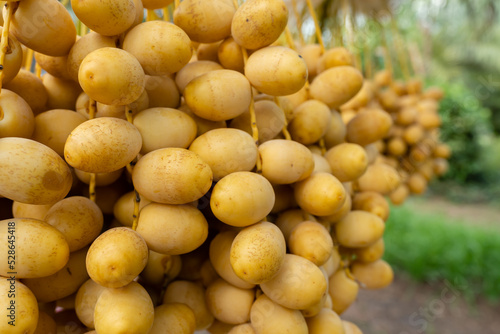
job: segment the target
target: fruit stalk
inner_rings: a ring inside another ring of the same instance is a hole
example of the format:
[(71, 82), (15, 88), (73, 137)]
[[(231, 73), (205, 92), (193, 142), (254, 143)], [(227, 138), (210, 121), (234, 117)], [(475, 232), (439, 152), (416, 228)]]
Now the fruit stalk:
[[(137, 228), (139, 215), (140, 203), (141, 199), (139, 194), (135, 188), (134, 187), (135, 198), (134, 203), (133, 220), (132, 229), (135, 231)], [(126, 115), (127, 121), (131, 124), (133, 124), (133, 112), (130, 106), (127, 106), (126, 111)], [(127, 165), (127, 169), (130, 174), (132, 175), (133, 167), (138, 159), (134, 159), (134, 161), (133, 161)]]
[(322, 32), (316, 13), (312, 4), (311, 0), (306, 0), (306, 1), (308, 8), (309, 13), (314, 22), (316, 35), (318, 42), (321, 48), (321, 52), (324, 53), (325, 49), (325, 48), (322, 36)]
[(296, 19), (297, 28), (299, 39), (301, 46), (302, 46), (305, 44), (304, 39), (302, 32), (302, 23), (300, 14), (297, 7), (296, 0), (292, 0), (291, 2), (294, 15)]
[(385, 32), (382, 28), (382, 25), (381, 27), (381, 37), (382, 45), (384, 52), (384, 61), (385, 67), (391, 74), (392, 76), (393, 71), (393, 67), (391, 57), (388, 46), (386, 37)]
[(95, 188), (96, 178), (96, 174), (94, 173), (90, 173), (89, 192), (89, 199), (94, 202), (96, 201), (96, 193)]
[(31, 71), (33, 61), (34, 51), (32, 49), (28, 49), (27, 52), (26, 59), (26, 63), (24, 64), (24, 68), (29, 71)]
[[(254, 101), (253, 90), (251, 93), (251, 102), (249, 108), (250, 117), (252, 133), (252, 136), (257, 146), (259, 146), (259, 135), (258, 131), (256, 118), (254, 105)], [(243, 54), (244, 65), (245, 67), (248, 60), (248, 54), (247, 50), (243, 47), (241, 45), (241, 49)], [(256, 170), (257, 173), (261, 173), (261, 163), (260, 159), (257, 159)], [(236, 8), (238, 8), (238, 5), (237, 0), (233, 0), (233, 2)]]
[(275, 103), (280, 107), (285, 115), (284, 120), (284, 125), (282, 131), (284, 136), (286, 140), (291, 140), (291, 136), (288, 130), (288, 123), (284, 109), (282, 107), (278, 97), (276, 95), (274, 98)]
[[(89, 199), (94, 202), (96, 201), (96, 193), (95, 189), (96, 183), (96, 174), (94, 173), (90, 173), (89, 192)], [(89, 99), (89, 119), (93, 119), (95, 117), (96, 111), (96, 101), (90, 98)], [(86, 30), (85, 28), (84, 31)]]
[(137, 229), (138, 223), (139, 214), (140, 204), (141, 199), (139, 193), (134, 188), (135, 198), (134, 203), (133, 220), (132, 229), (135, 230)]
[(397, 22), (395, 17), (392, 17), (391, 22), (391, 27), (392, 31), (395, 41), (395, 45), (399, 61), (399, 63), (401, 70), (402, 70), (405, 81), (409, 81), (410, 79), (410, 70), (407, 62), (405, 58), (404, 47), (403, 43), (404, 43), (399, 32)]

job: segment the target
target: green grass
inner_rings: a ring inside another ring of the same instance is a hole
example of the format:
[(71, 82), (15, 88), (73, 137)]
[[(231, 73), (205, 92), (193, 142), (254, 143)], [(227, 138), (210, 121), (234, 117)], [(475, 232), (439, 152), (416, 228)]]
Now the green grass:
[(397, 269), (407, 272), (415, 279), (420, 281), (433, 282), (446, 280), (459, 287), (471, 297), (485, 296), (493, 300), (498, 300), (500, 296), (500, 230), (489, 229), (473, 226), (474, 223), (458, 222), (444, 216), (422, 212), (415, 212), (409, 206), (405, 205), (401, 207), (391, 207), (391, 214), (386, 226), (386, 231), (384, 237), (386, 248), (384, 258)]

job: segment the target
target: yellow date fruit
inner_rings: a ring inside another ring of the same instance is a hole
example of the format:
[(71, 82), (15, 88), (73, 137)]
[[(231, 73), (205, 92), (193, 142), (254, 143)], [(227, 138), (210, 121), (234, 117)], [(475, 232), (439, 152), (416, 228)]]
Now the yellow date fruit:
[(188, 204), (184, 205), (172, 205), (156, 203), (151, 203), (142, 209), (139, 218), (137, 231), (144, 239), (148, 245), (149, 249), (159, 253), (173, 255), (184, 254), (192, 251), (201, 246), (208, 236), (208, 224), (202, 213), (196, 208)]
[(35, 118), (30, 106), (21, 96), (7, 89), (1, 89), (0, 102), (0, 138), (5, 137), (16, 137), (31, 138), (35, 128)]
[(219, 278), (208, 286), (206, 290), (206, 301), (209, 309), (216, 319), (225, 323), (235, 325), (244, 323), (250, 321), (250, 310), (255, 298), (255, 290), (243, 289), (233, 286), (222, 279)]
[(273, 301), (285, 307), (292, 309), (306, 309), (314, 305), (319, 302), (327, 291), (328, 282), (320, 268), (310, 261), (300, 256), (291, 254), (287, 254), (280, 270), (272, 279), (260, 284), (261, 289)]
[(54, 109), (38, 114), (35, 118), (35, 130), (31, 138), (51, 148), (61, 156), (64, 156), (64, 146), (69, 135), (75, 128), (86, 120), (86, 118), (80, 114), (68, 109)]
[(139, 193), (152, 201), (167, 204), (186, 204), (194, 201), (202, 197), (210, 188), (212, 184), (212, 172), (210, 166), (206, 163), (195, 153), (185, 149), (179, 148), (166, 148), (153, 151), (143, 156), (138, 162), (134, 168), (132, 176), (134, 185)]
[(242, 227), (254, 224), (266, 217), (271, 211), (274, 205), (275, 199), (274, 191), (270, 182), (262, 176), (251, 172), (234, 172), (224, 177), (217, 183), (213, 189), (210, 201), (210, 205), (213, 212), (216, 217), (223, 222), (229, 225)]
[(196, 321), (196, 329), (201, 330), (207, 328), (213, 322), (214, 318), (207, 307), (205, 295), (205, 289), (198, 283), (182, 280), (177, 280), (168, 285), (163, 298), (163, 304), (174, 303), (181, 303), (187, 305), (194, 313)]
[(110, 47), (104, 47), (91, 52), (84, 58), (79, 68), (78, 76), (78, 80), (83, 90), (91, 98), (101, 103), (111, 105), (126, 105), (132, 103), (140, 97), (145, 88), (145, 73), (138, 60), (131, 54), (124, 50)]
[(231, 264), (231, 250), (232, 244), (237, 234), (235, 231), (225, 231), (217, 234), (210, 244), (209, 253), (210, 262), (218, 275), (231, 284), (242, 289), (252, 289), (256, 284), (249, 283), (237, 276), (234, 271)]
[(8, 138), (0, 138), (0, 195), (22, 203), (33, 204), (52, 204), (64, 198), (68, 193), (72, 184), (72, 178), (70, 169), (61, 157), (54, 151), (48, 147), (35, 141), (27, 139), (10, 137)]
[(51, 56), (62, 56), (67, 55), (76, 39), (76, 29), (70, 14), (60, 2), (55, 0), (22, 0), (18, 5), (13, 15), (10, 28), (13, 35), (23, 44), (33, 50)]
[(262, 163), (262, 175), (267, 179), (274, 184), (291, 184), (305, 179), (310, 176), (314, 168), (314, 159), (311, 153), (306, 146), (294, 141), (280, 139), (276, 139), (265, 142), (259, 146), (259, 152)]
[(90, 328), (94, 328), (94, 313), (95, 305), (100, 295), (106, 288), (93, 281), (92, 279), (89, 279), (81, 285), (76, 294), (75, 299), (75, 311), (78, 318), (84, 325)]
[(114, 36), (124, 32), (134, 23), (136, 15), (135, 5), (133, 0), (71, 0), (71, 6), (75, 14), (79, 19), (83, 23), (92, 30), (100, 34), (107, 36)]
[(165, 75), (177, 72), (185, 66), (191, 58), (192, 54), (191, 42), (187, 34), (179, 27), (169, 22), (156, 20), (141, 23), (127, 33), (123, 42), (123, 49), (133, 55), (140, 63), (146, 74), (155, 76), (160, 75)]
[(139, 284), (132, 282), (124, 287), (113, 289), (109, 288), (103, 291), (96, 302), (94, 313), (94, 318), (95, 328), (97, 333), (116, 333), (141, 334), (148, 333), (153, 324), (154, 318), (154, 305), (147, 291)]
[(285, 239), (281, 231), (275, 224), (267, 222), (260, 222), (260, 223), (247, 227), (239, 232), (232, 243), (230, 251), (230, 259), (231, 265), (236, 275), (245, 281), (254, 284), (260, 284), (273, 278), (279, 271), (284, 261), (286, 252), (286, 244)]
[(314, 215), (321, 216), (327, 216), (333, 214), (342, 207), (346, 199), (347, 194), (343, 185), (336, 177), (331, 174), (323, 172), (313, 173), (309, 178), (297, 183), (294, 190), (295, 198), (300, 207), (304, 210)]
[(68, 262), (64, 267), (54, 274), (44, 277), (24, 279), (23, 283), (33, 292), (36, 297), (38, 302), (45, 303), (55, 301), (67, 297), (76, 292), (83, 283), (89, 279), (85, 266), (85, 262), (87, 249), (83, 249), (78, 251), (71, 253)]
[(189, 306), (181, 303), (167, 303), (156, 307), (154, 311), (154, 319), (153, 326), (147, 334), (162, 334), (166, 333), (187, 334), (195, 333), (196, 325), (196, 321), (194, 313)]
[[(39, 220), (24, 218), (14, 218), (0, 221), (0, 234), (1, 240), (14, 240), (7, 236), (15, 236), (15, 251), (16, 255), (14, 269), (17, 278), (37, 278), (47, 276), (54, 274), (65, 266), (69, 258), (69, 248), (64, 235), (51, 225)], [(0, 254), (7, 259), (9, 258), (9, 250), (12, 250), (12, 243), (5, 242), (0, 244)], [(9, 277), (8, 272), (14, 271), (7, 261), (3, 261), (0, 265), (0, 275)]]
[(195, 115), (208, 120), (215, 121), (219, 121), (228, 120), (236, 117), (247, 111), (250, 105), (251, 97), (251, 88), (250, 83), (244, 75), (236, 71), (222, 69), (224, 70), (214, 70), (196, 77), (188, 83), (184, 91), (184, 95), (186, 103)]
[(339, 243), (343, 246), (355, 248), (368, 246), (374, 243), (382, 237), (385, 227), (384, 221), (379, 217), (372, 213), (358, 210), (353, 210), (346, 217), (336, 224), (334, 226), (336, 236)]
[(318, 266), (322, 265), (331, 257), (333, 250), (333, 241), (330, 235), (324, 226), (317, 222), (306, 221), (297, 225), (292, 231), (288, 240), (288, 246), (292, 254), (298, 255), (304, 257)]
[(134, 159), (141, 149), (142, 143), (142, 138), (139, 131), (135, 126), (124, 120), (110, 117), (101, 117), (84, 122), (76, 127), (69, 135), (64, 147), (64, 156), (67, 162), (72, 166), (85, 172), (98, 173), (112, 172), (124, 167)]
[[(22, 283), (12, 278), (0, 277), (0, 300), (4, 306), (0, 314), (3, 320), (0, 323), (0, 332), (12, 334), (34, 334), (37, 326), (39, 315), (39, 308), (34, 294)], [(9, 291), (15, 291), (15, 298), (8, 296), (13, 294)]]
[(322, 101), (331, 108), (338, 108), (357, 94), (362, 87), (363, 83), (363, 77), (359, 70), (350, 66), (338, 66), (326, 70), (318, 75), (312, 82), (310, 86), (310, 93), (312, 98)]
[(308, 329), (305, 319), (299, 310), (294, 310), (284, 307), (273, 301), (263, 293), (262, 295), (258, 297), (252, 306), (250, 315), (251, 319), (251, 325), (254, 329), (255, 333), (264, 334), (286, 333), (293, 334), (308, 334)]
[(103, 215), (99, 207), (92, 201), (86, 197), (78, 196), (72, 196), (64, 199), (56, 203), (48, 210), (44, 219), (45, 221), (56, 228), (64, 234), (69, 246), (70, 252), (76, 251), (90, 244), (100, 233), (103, 226)]
[(86, 258), (86, 266), (90, 277), (96, 282), (105, 287), (114, 288), (124, 287), (135, 279), (147, 264), (148, 250), (146, 243), (140, 234), (129, 228), (123, 227), (117, 227), (106, 231), (99, 236), (91, 245)]
[(245, 75), (253, 86), (262, 93), (275, 96), (290, 95), (299, 91), (304, 85), (307, 79), (307, 65), (300, 55), (295, 51), (289, 48), (280, 46), (271, 46), (256, 51), (249, 56), (245, 66)]
[(217, 181), (234, 172), (241, 171), (251, 171), (255, 166), (258, 156), (257, 147), (251, 136), (245, 132), (238, 129), (221, 128), (211, 130), (197, 137), (191, 144), (189, 150), (196, 153), (209, 165), (212, 170), (214, 180)]
[(231, 0), (214, 0), (210, 1), (198, 0), (183, 0), (176, 9), (173, 16), (175, 25), (183, 29), (192, 40), (201, 43), (210, 43), (219, 41), (227, 37), (231, 34), (231, 24), (236, 8)]
[(271, 44), (277, 40), (287, 25), (288, 17), (288, 11), (284, 1), (280, 0), (273, 1), (261, 0), (248, 0), (244, 4), (238, 8), (233, 17), (231, 27), (231, 34), (236, 42), (243, 47), (247, 49), (258, 49)]

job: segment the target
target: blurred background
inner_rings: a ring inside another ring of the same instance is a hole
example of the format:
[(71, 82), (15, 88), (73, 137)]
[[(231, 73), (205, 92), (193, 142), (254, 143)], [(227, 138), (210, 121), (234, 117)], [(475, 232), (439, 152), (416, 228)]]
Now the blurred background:
[[(500, 28), (500, 2), (493, 0), (417, 0), (411, 1), (355, 0), (314, 1), (326, 45), (343, 44), (362, 59), (366, 74), (366, 59), (370, 59), (375, 71), (392, 65), (395, 78), (404, 81), (410, 77), (422, 79), (425, 87), (438, 86), (445, 92), (439, 110), (442, 120), (441, 139), (452, 148), (449, 172), (431, 182), (425, 194), (412, 197), (400, 206), (392, 206), (385, 235), (386, 252), (384, 257), (396, 269), (396, 278), (392, 285), (380, 291), (361, 291), (357, 301), (343, 316), (358, 324), (364, 333), (380, 334), (439, 333), (498, 333), (500, 326), (498, 317), (500, 290)], [(296, 6), (301, 18), (291, 15), (292, 27), (299, 27), (308, 43), (315, 41), (315, 24), (308, 14), (305, 2), (288, 0), (289, 6)], [(384, 56), (384, 50), (389, 50), (390, 58)]]

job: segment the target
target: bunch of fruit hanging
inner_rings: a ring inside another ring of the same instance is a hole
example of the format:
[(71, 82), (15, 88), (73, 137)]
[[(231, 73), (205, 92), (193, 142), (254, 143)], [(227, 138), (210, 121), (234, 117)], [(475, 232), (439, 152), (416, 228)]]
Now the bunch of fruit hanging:
[[(331, 29), (331, 48), (326, 47), (313, 3), (276, 0), (73, 0), (64, 4), (55, 0), (4, 1), (0, 51), (0, 217), (0, 260), (0, 333), (96, 333), (100, 334), (193, 333), (197, 330), (230, 334), (319, 333), (362, 333), (356, 325), (339, 317), (355, 301), (359, 288), (380, 289), (391, 283), (394, 271), (382, 258), (384, 251), (383, 233), (389, 213), (388, 199), (400, 205), (410, 193), (422, 193), (433, 176), (446, 172), (450, 149), (439, 141), (439, 102), (443, 92), (435, 88), (424, 91), (420, 80), (395, 81), (386, 44), (386, 68), (372, 76), (371, 56), (339, 42), (353, 29)], [(316, 32), (306, 44), (301, 25), (304, 16), (315, 22)], [(344, 2), (342, 28), (357, 15)]]

